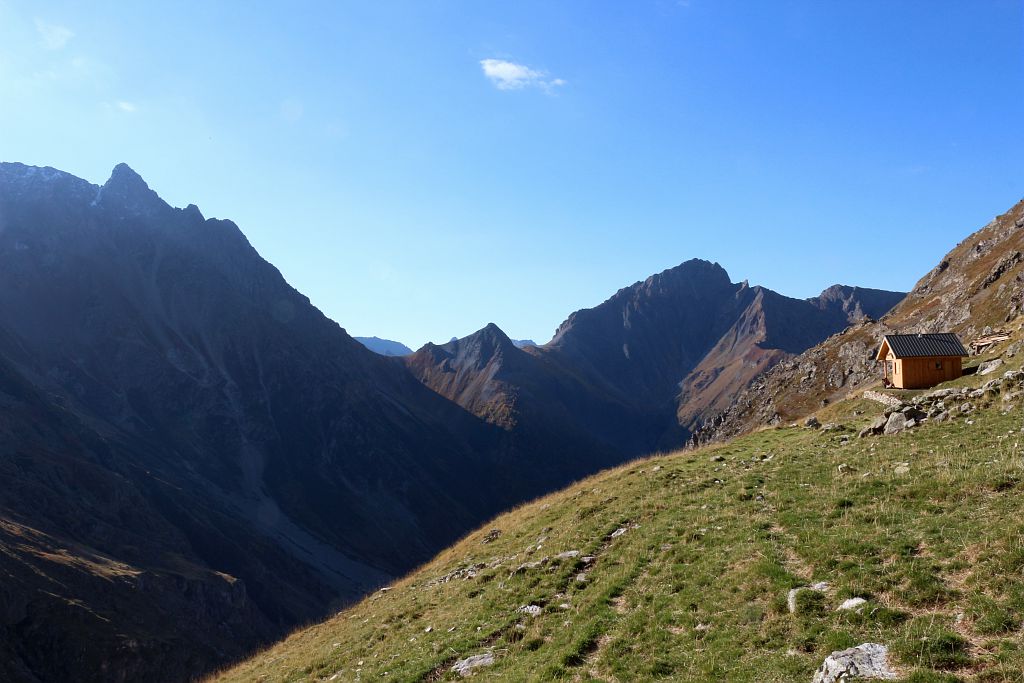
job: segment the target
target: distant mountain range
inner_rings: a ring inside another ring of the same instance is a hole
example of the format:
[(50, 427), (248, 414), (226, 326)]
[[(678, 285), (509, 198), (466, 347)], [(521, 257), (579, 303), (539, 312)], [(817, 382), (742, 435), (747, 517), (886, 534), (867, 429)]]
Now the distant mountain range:
[(354, 337), (354, 339), (362, 344), (370, 350), (380, 355), (387, 356), (403, 356), (413, 353), (412, 349), (399, 342), (375, 337)]
[[(414, 351), (400, 342), (375, 337), (354, 337), (355, 340), (359, 342), (372, 351), (381, 355), (397, 357), (411, 355)], [(528, 346), (538, 346), (533, 340), (526, 340), (511, 340), (512, 344), (518, 348), (522, 348)], [(455, 341), (459, 338), (455, 337), (450, 341)]]
[(315, 308), (252, 248), (234, 222), (204, 218), (198, 207), (170, 208), (131, 168), (120, 164), (102, 187), (50, 168), (0, 163), (0, 474), (0, 572), (0, 680), (189, 680), (403, 573), (499, 511), (630, 457), (684, 444), (707, 411), (718, 411), (765, 369), (787, 360), (864, 316), (880, 317), (902, 294), (837, 286), (806, 302), (732, 281), (720, 265), (694, 260), (621, 290), (602, 305), (570, 315), (547, 345), (518, 345), (493, 324), (470, 336), (393, 359), (372, 352)]
[(788, 298), (764, 288), (733, 283), (721, 265), (693, 260), (623, 289), (598, 307), (575, 312), (560, 326), (550, 344), (520, 349), (493, 324), (466, 338), (438, 346), (430, 344), (402, 360), (424, 384), (486, 421), (522, 434), (579, 435), (573, 439), (590, 449), (635, 454), (684, 445), (705, 411), (721, 409), (758, 374), (860, 320), (881, 315), (903, 298), (902, 293), (835, 285), (810, 300)]

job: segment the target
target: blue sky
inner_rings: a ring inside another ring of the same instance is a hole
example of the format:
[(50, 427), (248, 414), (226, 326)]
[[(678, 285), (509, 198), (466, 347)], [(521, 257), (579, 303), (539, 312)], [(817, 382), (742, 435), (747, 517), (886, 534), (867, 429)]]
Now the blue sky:
[(128, 162), (172, 205), (198, 204), (206, 215), (235, 220), (258, 250), (319, 307), (354, 334), (393, 338), (413, 346), (465, 335), (493, 320), (511, 336), (546, 341), (570, 311), (599, 303), (619, 288), (695, 256), (719, 261), (733, 276), (794, 296), (809, 297), (834, 282), (906, 290), (958, 241), (1024, 196), (1024, 0), (802, 2), (705, 0), (455, 2), (447, 0), (260, 3), (39, 2), (0, 0), (0, 159), (56, 167), (102, 183), (117, 162)]

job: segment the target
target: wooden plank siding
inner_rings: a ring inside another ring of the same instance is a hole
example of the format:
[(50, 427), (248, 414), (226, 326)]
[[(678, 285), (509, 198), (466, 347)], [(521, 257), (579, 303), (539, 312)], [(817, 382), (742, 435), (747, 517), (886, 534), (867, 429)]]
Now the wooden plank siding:
[(946, 381), (958, 378), (962, 375), (962, 358), (957, 356), (896, 358), (890, 351), (887, 360), (893, 364), (893, 372), (890, 378), (894, 387), (905, 389), (914, 389), (930, 387)]

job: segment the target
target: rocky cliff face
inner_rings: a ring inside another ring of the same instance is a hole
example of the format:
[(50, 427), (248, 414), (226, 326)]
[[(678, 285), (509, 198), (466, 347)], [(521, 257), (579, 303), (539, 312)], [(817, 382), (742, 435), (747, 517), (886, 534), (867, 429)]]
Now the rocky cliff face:
[[(879, 379), (880, 373), (873, 358), (883, 334), (954, 331), (966, 342), (982, 333), (986, 327), (998, 327), (1024, 313), (1024, 200), (957, 245), (940, 263), (919, 281), (910, 293), (886, 315), (877, 315), (886, 302), (883, 297), (873, 311), (861, 306), (866, 317), (854, 326), (777, 365), (737, 395), (730, 405), (705, 414), (695, 437), (700, 442), (723, 439), (763, 425), (792, 421)], [(835, 305), (845, 297), (831, 294), (827, 298)], [(856, 311), (856, 307), (844, 302), (843, 309)]]

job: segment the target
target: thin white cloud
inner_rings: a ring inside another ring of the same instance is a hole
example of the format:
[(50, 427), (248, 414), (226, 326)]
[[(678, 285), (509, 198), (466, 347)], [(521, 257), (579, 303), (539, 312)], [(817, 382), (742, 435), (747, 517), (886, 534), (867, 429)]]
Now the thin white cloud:
[(479, 61), (484, 74), (498, 90), (517, 90), (532, 87), (537, 87), (549, 93), (553, 88), (564, 86), (567, 82), (560, 78), (550, 78), (546, 71), (533, 69), (522, 64), (500, 59), (489, 58)]
[(50, 23), (36, 17), (35, 22), (36, 29), (42, 46), (48, 50), (58, 50), (63, 49), (66, 45), (74, 36), (74, 32), (65, 26)]
[(119, 110), (126, 113), (135, 113), (138, 109), (137, 105), (131, 102), (122, 100), (115, 103), (115, 107)]

